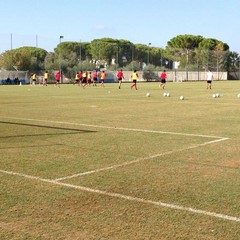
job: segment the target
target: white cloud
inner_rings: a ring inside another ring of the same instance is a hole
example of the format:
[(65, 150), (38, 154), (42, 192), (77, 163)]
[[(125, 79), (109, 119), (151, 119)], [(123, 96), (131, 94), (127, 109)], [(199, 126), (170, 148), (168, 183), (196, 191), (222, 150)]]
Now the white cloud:
[(99, 30), (106, 30), (107, 28), (107, 27), (101, 24), (98, 24), (94, 26), (94, 29)]

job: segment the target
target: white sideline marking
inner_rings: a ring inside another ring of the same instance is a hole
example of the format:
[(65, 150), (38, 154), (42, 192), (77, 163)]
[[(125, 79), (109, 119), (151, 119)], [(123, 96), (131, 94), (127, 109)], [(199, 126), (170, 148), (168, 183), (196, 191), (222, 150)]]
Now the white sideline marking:
[(0, 172), (11, 175), (14, 175), (44, 182), (62, 186), (76, 189), (88, 192), (101, 194), (107, 196), (111, 197), (115, 197), (127, 200), (160, 206), (177, 210), (187, 211), (192, 213), (196, 213), (213, 217), (232, 221), (236, 222), (240, 222), (240, 218), (222, 214), (191, 208), (173, 204), (166, 203), (159, 201), (155, 201), (134, 197), (129, 196), (121, 194), (104, 191), (66, 183), (60, 182), (62, 180), (99, 172), (108, 170), (120, 167), (139, 162), (145, 160), (149, 160), (161, 156), (173, 153), (191, 149), (202, 146), (215, 143), (230, 139), (225, 137), (204, 135), (198, 134), (190, 134), (174, 132), (154, 131), (155, 130), (136, 129), (126, 128), (95, 125), (75, 123), (58, 121), (32, 119), (26, 118), (2, 117), (4, 118), (21, 120), (42, 122), (62, 124), (66, 124), (80, 126), (119, 130), (143, 132), (165, 134), (178, 135), (187, 136), (209, 138), (215, 138), (215, 140), (210, 141), (200, 144), (177, 150), (158, 154), (148, 157), (142, 158), (132, 161), (119, 164), (104, 168), (94, 170), (69, 176), (56, 179), (55, 180), (45, 179), (39, 177), (18, 173), (10, 171), (0, 170)]
[(211, 144), (222, 141), (227, 140), (227, 138), (221, 138), (223, 139), (219, 139), (207, 142), (200, 144), (195, 145), (180, 149), (157, 154), (150, 156), (142, 158), (139, 158), (135, 160), (121, 163), (122, 164), (118, 164), (103, 168), (101, 168), (85, 172), (75, 174), (68, 176), (63, 177), (55, 179), (54, 181), (60, 181), (77, 177), (93, 174), (100, 172), (101, 172), (114, 169), (121, 167), (122, 167), (136, 163), (147, 160), (150, 160), (159, 157), (167, 155), (174, 153), (183, 151), (195, 148), (206, 145)]
[(215, 140), (210, 141), (185, 148), (158, 154), (149, 157), (141, 158), (132, 161), (126, 162), (103, 168), (93, 170), (81, 173), (77, 173), (72, 175), (59, 178), (55, 179), (55, 181), (61, 181), (66, 179), (70, 179), (76, 177), (92, 174), (99, 172), (110, 170), (136, 163), (145, 160), (149, 160), (162, 156), (174, 153), (175, 152), (179, 152), (206, 145), (216, 143), (221, 141), (228, 140), (229, 138), (217, 136), (202, 135), (196, 134), (190, 134), (171, 132), (156, 131), (152, 130), (138, 129), (123, 128), (117, 127), (102, 126), (98, 125), (94, 125), (75, 123), (58, 121), (44, 120), (26, 118), (4, 117), (2, 118), (4, 118), (29, 121), (44, 122), (50, 123), (65, 124), (81, 126), (110, 129), (129, 131), (147, 132), (150, 133), (169, 134), (176, 135), (189, 136), (196, 137), (211, 138), (215, 138)]
[(76, 189), (87, 192), (100, 194), (105, 196), (118, 198), (131, 201), (154, 205), (173, 209), (178, 210), (186, 211), (188, 212), (200, 214), (213, 217), (222, 219), (236, 222), (240, 222), (240, 218), (218, 213), (201, 210), (188, 207), (186, 207), (174, 204), (166, 203), (159, 201), (154, 201), (125, 195), (121, 194), (104, 191), (96, 189), (89, 188), (87, 187), (70, 184), (59, 182), (53, 180), (45, 179), (34, 176), (18, 173), (10, 171), (0, 170), (1, 173), (23, 177), (29, 179), (36, 180), (60, 186), (65, 187)]
[(48, 123), (63, 124), (79, 126), (92, 127), (96, 128), (111, 129), (127, 131), (143, 132), (150, 133), (155, 133), (164, 134), (175, 135), (188, 136), (197, 137), (221, 139), (226, 139), (228, 138), (217, 136), (208, 135), (196, 134), (185, 133), (173, 132), (159, 131), (155, 130), (137, 129), (129, 128), (115, 127), (98, 125), (84, 124), (80, 123), (76, 123), (60, 121), (45, 120), (26, 118), (22, 118), (8, 117), (0, 116), (3, 118), (21, 120), (30, 121), (43, 122)]

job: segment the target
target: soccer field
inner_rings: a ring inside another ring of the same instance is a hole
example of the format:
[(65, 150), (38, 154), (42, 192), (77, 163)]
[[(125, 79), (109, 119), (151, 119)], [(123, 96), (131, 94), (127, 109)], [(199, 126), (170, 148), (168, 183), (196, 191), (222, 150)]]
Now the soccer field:
[[(212, 90), (207, 90), (204, 82), (167, 83), (165, 90), (159, 88), (159, 83), (138, 83), (138, 90), (130, 89), (130, 83), (123, 83), (122, 88), (118, 90), (118, 84), (110, 83), (103, 88), (99, 86), (82, 88), (76, 85), (61, 85), (61, 89), (51, 85), (46, 87), (25, 85), (19, 86), (0, 86), (0, 188), (1, 209), (0, 214), (0, 239), (70, 239), (95, 239), (133, 240), (188, 239), (204, 239), (239, 240), (240, 232), (240, 135), (239, 112), (240, 100), (237, 96), (240, 92), (240, 81), (215, 81)], [(169, 93), (171, 97), (166, 97), (163, 93)], [(220, 97), (212, 98), (217, 92)], [(180, 100), (180, 96), (184, 96), (184, 100)], [(145, 96), (150, 92), (150, 97)]]

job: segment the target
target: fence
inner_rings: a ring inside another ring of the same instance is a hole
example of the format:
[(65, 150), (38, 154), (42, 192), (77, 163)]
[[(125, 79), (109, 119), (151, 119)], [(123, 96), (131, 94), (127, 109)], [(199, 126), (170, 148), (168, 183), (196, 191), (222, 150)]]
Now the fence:
[[(207, 75), (206, 71), (196, 72), (198, 71), (190, 71), (188, 72), (184, 71), (180, 71), (174, 70), (176, 71), (167, 71), (167, 81), (174, 82), (195, 81), (202, 81), (206, 80), (206, 75)], [(138, 81), (160, 81), (159, 75), (160, 77), (161, 72), (157, 71), (145, 71), (147, 72), (142, 71), (138, 71), (138, 75), (139, 75)], [(228, 78), (228, 73), (226, 72), (212, 72), (213, 74), (213, 79), (216, 80), (227, 80)], [(107, 79), (111, 82), (117, 82), (117, 78), (116, 76), (117, 72), (113, 71), (109, 72), (107, 72)], [(131, 81), (131, 77), (132, 71), (124, 71), (124, 75), (125, 77), (124, 82), (128, 82)]]

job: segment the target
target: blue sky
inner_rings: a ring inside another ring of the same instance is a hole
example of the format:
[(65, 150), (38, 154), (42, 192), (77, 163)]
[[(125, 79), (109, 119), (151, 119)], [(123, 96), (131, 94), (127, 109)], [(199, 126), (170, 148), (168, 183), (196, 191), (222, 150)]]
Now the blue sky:
[(6, 50), (17, 48), (23, 46), (37, 46), (52, 52), (59, 42), (59, 35), (65, 36), (61, 41), (75, 41), (90, 42), (94, 39), (106, 37), (128, 40), (135, 44), (139, 43), (147, 45), (149, 43), (156, 47), (165, 47), (170, 39), (178, 35), (183, 34), (201, 35), (206, 38), (214, 38), (224, 42), (230, 46), (230, 50), (240, 53), (240, 0), (134, 0), (6, 0), (8, 1), (0, 0), (1, 12), (0, 35), (0, 54)]

